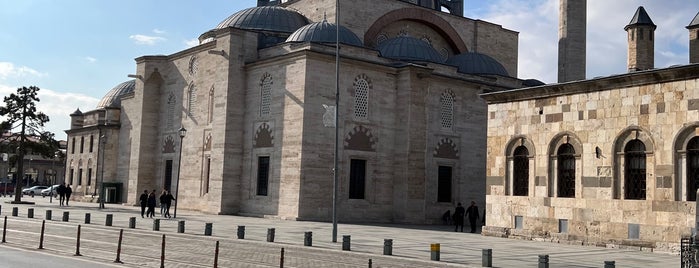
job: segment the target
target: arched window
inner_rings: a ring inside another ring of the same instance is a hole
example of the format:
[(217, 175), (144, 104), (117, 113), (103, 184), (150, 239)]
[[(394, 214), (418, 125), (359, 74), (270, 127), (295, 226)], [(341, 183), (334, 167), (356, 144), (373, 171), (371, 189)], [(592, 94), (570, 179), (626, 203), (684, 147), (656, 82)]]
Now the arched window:
[(174, 129), (174, 121), (175, 113), (176, 101), (176, 97), (174, 93), (170, 91), (170, 95), (168, 96), (167, 107), (167, 112), (166, 125), (167, 129), (171, 130)]
[(440, 105), (441, 111), (440, 115), (441, 119), (441, 124), (442, 128), (447, 129), (451, 129), (453, 125), (454, 117), (454, 95), (451, 91), (447, 91), (442, 94), (440, 100)]
[(354, 97), (354, 113), (355, 119), (364, 120), (368, 119), (368, 96), (369, 84), (366, 79), (361, 78), (357, 78), (354, 83), (354, 88), (355, 92)]
[(625, 180), (624, 187), (625, 199), (642, 200), (646, 199), (646, 161), (645, 146), (643, 142), (635, 138), (627, 143), (624, 149), (624, 160), (625, 164), (624, 168)]
[(687, 153), (687, 201), (696, 201), (696, 192), (699, 187), (699, 136), (694, 136), (689, 142), (686, 149)]
[(524, 146), (518, 146), (515, 150), (513, 156), (513, 164), (514, 168), (513, 173), (513, 195), (518, 196), (528, 196), (528, 191), (529, 163), (529, 154), (528, 149)]
[(557, 187), (558, 185), (557, 194), (558, 197), (575, 197), (575, 150), (571, 144), (566, 143), (560, 146), (557, 152), (557, 176), (558, 180)]
[(271, 112), (271, 107), (270, 109), (271, 101), (272, 79), (271, 75), (267, 74), (263, 77), (261, 84), (260, 99), (260, 116), (263, 117), (269, 116)]
[(214, 87), (213, 85), (209, 91), (208, 108), (208, 117), (207, 121), (208, 123), (212, 123), (213, 117), (214, 97)]
[(188, 95), (188, 111), (190, 116), (194, 116), (194, 111), (196, 107), (196, 88), (194, 84), (192, 84), (189, 86)]

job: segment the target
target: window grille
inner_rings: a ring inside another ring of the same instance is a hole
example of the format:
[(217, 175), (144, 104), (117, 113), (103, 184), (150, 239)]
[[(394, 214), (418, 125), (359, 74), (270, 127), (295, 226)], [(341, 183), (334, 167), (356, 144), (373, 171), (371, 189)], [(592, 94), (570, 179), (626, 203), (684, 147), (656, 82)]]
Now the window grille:
[(514, 168), (513, 173), (514, 177), (513, 184), (513, 195), (518, 196), (528, 196), (529, 164), (529, 158), (528, 149), (524, 146), (520, 146), (515, 149), (513, 157), (514, 157)]
[(361, 119), (366, 120), (368, 117), (368, 92), (369, 86), (368, 82), (364, 79), (357, 79), (354, 84), (355, 93), (354, 100), (354, 115), (356, 119)]
[(261, 87), (260, 116), (261, 116), (265, 117), (270, 115), (271, 111), (270, 107), (271, 103), (271, 94), (272, 80), (271, 76), (267, 76), (263, 79)]
[(569, 144), (564, 144), (559, 147), (557, 154), (558, 174), (557, 173), (558, 183), (558, 197), (575, 197), (575, 152), (573, 146)]
[(454, 114), (454, 96), (452, 92), (448, 91), (442, 94), (440, 100), (440, 105), (441, 111), (440, 115), (441, 119), (441, 124), (442, 128), (449, 129), (453, 128)]
[(625, 147), (624, 151), (625, 165), (625, 199), (643, 200), (646, 196), (646, 163), (645, 146), (643, 142), (637, 139), (629, 141)]

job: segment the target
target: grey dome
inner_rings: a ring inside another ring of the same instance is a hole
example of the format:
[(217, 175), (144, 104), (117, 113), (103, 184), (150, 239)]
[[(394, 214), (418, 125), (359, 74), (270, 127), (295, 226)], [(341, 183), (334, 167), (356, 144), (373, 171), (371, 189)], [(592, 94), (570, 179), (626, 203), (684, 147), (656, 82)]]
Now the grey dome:
[(119, 107), (121, 99), (121, 97), (125, 95), (133, 92), (135, 88), (135, 80), (129, 80), (118, 85), (113, 88), (101, 99), (96, 108)]
[(431, 45), (424, 41), (419, 39), (407, 36), (401, 36), (389, 39), (381, 43), (378, 47), (381, 56), (384, 57), (398, 60), (411, 61), (420, 61), (435, 62), (439, 63), (443, 62), (442, 57)]
[[(286, 40), (286, 42), (305, 42), (328, 43), (335, 43), (337, 37), (336, 28), (336, 24), (327, 22), (324, 18), (323, 22), (318, 22), (306, 25), (300, 28), (290, 35)], [(357, 46), (362, 46), (361, 40), (350, 30), (343, 26), (339, 26), (339, 42), (345, 44)]]
[(527, 79), (523, 81), (523, 86), (528, 87), (532, 87), (545, 85), (545, 83), (539, 80), (535, 79)]
[(488, 74), (493, 75), (510, 76), (502, 64), (493, 58), (487, 55), (473, 52), (468, 52), (466, 53), (458, 54), (448, 59), (446, 63), (450, 65), (458, 67), (458, 72), (469, 74)]
[(278, 6), (264, 6), (245, 9), (235, 13), (219, 23), (216, 29), (220, 29), (228, 27), (232, 27), (247, 30), (255, 30), (292, 33), (303, 26), (308, 24), (308, 20), (298, 12)]

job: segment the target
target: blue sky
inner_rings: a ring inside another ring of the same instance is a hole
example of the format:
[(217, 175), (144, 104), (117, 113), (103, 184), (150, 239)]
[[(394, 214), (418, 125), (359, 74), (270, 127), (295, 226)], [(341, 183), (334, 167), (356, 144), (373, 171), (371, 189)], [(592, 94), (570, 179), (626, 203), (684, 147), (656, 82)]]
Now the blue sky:
[[(64, 0), (60, 1), (40, 0), (0, 0), (0, 93), (4, 96), (14, 92), (17, 87), (35, 85), (41, 88), (39, 109), (49, 115), (52, 121), (45, 127), (63, 140), (70, 123), (68, 114), (79, 108), (84, 111), (93, 109), (101, 97), (114, 86), (129, 79), (127, 75), (136, 71), (134, 58), (145, 55), (168, 55), (192, 46), (200, 34), (210, 29), (235, 12), (256, 5), (256, 0)], [(626, 72), (626, 36), (623, 28), (630, 20), (638, 6), (644, 6), (658, 28), (656, 32), (656, 68), (688, 63), (688, 33), (685, 27), (699, 11), (699, 0), (588, 0), (587, 78)], [(465, 0), (465, 17), (494, 22), (519, 33), (519, 78), (536, 78), (548, 83), (556, 82), (558, 10), (558, 0)]]

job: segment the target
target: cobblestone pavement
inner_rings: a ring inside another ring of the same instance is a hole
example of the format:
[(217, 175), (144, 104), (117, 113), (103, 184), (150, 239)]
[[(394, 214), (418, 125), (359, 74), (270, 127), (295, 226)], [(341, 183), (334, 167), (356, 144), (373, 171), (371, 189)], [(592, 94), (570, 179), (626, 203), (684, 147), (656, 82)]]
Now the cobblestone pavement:
[[(98, 204), (74, 202), (68, 207), (59, 207), (57, 200), (50, 204), (48, 198), (26, 197), (22, 200), (36, 203), (32, 205), (9, 204), (10, 197), (0, 197), (0, 217), (7, 218), (6, 242), (0, 246), (39, 250), (42, 223), (46, 218), (46, 211), (51, 209), (52, 219), (46, 221), (42, 251), (58, 255), (70, 256), (76, 254), (78, 225), (81, 231), (79, 257), (107, 263), (115, 262), (120, 230), (123, 230), (122, 245), (119, 259), (124, 267), (160, 267), (163, 238), (165, 242), (164, 267), (213, 267), (218, 241), (219, 249), (217, 262), (219, 267), (280, 267), (282, 247), (284, 251), (283, 267), (369, 267), (369, 262), (374, 267), (482, 267), (482, 249), (492, 249), (493, 267), (538, 267), (538, 255), (549, 254), (549, 267), (604, 267), (604, 261), (615, 261), (616, 267), (680, 267), (679, 256), (663, 253), (644, 252), (632, 249), (614, 249), (487, 237), (469, 233), (455, 233), (451, 226), (338, 224), (338, 243), (332, 243), (332, 223), (310, 222), (222, 215), (211, 215), (179, 209), (177, 220), (160, 218), (160, 231), (153, 231), (154, 220), (140, 217), (140, 208), (111, 204), (100, 210)], [(431, 261), (430, 246), (434, 243), (440, 243), (440, 261)], [(393, 256), (383, 255), (384, 239), (393, 239)], [(350, 235), (351, 251), (342, 251), (343, 235)], [(312, 246), (304, 246), (304, 232), (312, 232)], [(268, 228), (275, 228), (274, 242), (266, 242)], [(245, 239), (237, 239), (238, 226), (245, 226)], [(212, 223), (212, 236), (204, 235), (205, 223)], [(107, 214), (113, 214), (113, 226), (105, 226)], [(178, 221), (185, 221), (184, 233), (178, 233)], [(63, 212), (69, 212), (69, 221), (63, 221)], [(86, 213), (90, 213), (90, 224), (85, 224)], [(129, 226), (132, 216), (135, 222), (135, 229)], [(12, 216), (13, 207), (17, 208), (18, 216)], [(33, 218), (28, 217), (29, 209), (33, 209)]]

